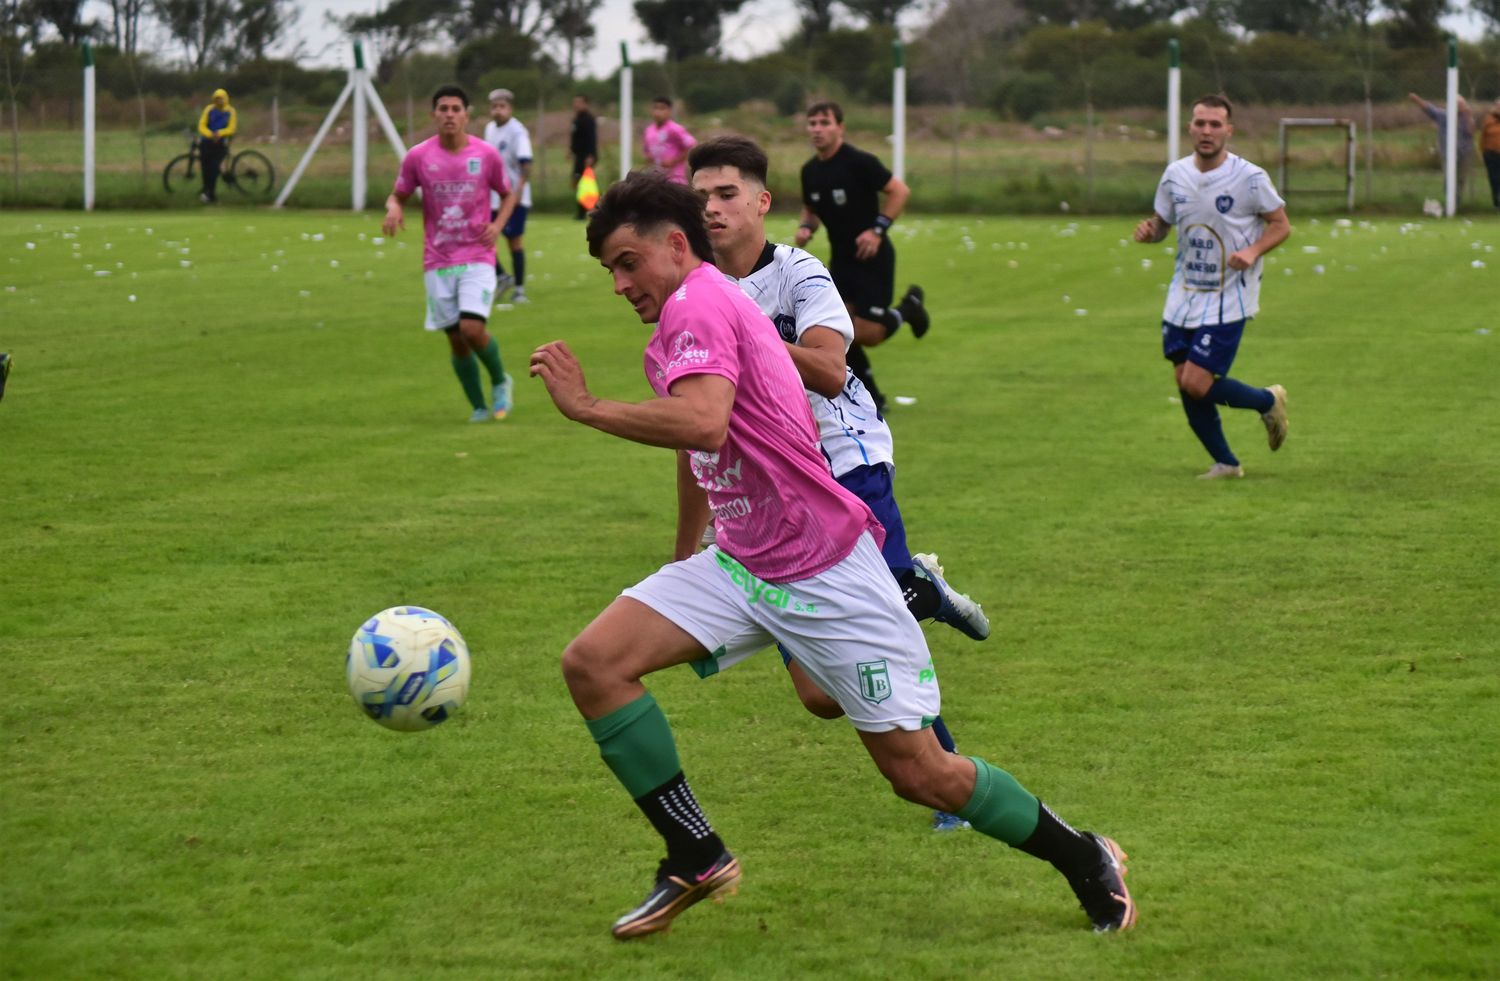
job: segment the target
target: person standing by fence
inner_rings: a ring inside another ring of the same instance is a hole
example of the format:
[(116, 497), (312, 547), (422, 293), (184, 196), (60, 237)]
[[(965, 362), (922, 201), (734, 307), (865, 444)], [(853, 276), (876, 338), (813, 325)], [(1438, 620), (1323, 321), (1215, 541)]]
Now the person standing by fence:
[(202, 192), (199, 199), (205, 204), (216, 202), (216, 187), (223, 162), (228, 152), (228, 139), (235, 134), (237, 126), (237, 111), (230, 105), (227, 91), (221, 88), (213, 92), (210, 103), (203, 108), (197, 127), (199, 138), (199, 150), (202, 167)]
[(1495, 208), (1500, 209), (1500, 98), (1497, 98), (1483, 118), (1479, 121), (1481, 150), (1492, 194), (1492, 203)]
[[(1464, 196), (1472, 163), (1474, 142), (1474, 117), (1466, 100), (1459, 96), (1457, 100), (1457, 121), (1456, 200), (1461, 202)], [(1439, 159), (1446, 163), (1446, 138), (1447, 114), (1445, 110), (1413, 93), (1409, 93), (1408, 98), (1420, 107), (1424, 113), (1437, 124), (1437, 143)]]

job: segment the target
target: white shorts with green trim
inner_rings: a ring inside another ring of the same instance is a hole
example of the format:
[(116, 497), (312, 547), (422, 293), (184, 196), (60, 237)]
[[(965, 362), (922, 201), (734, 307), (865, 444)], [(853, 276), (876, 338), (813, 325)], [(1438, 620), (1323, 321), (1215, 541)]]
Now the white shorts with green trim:
[(785, 585), (763, 582), (716, 546), (669, 565), (622, 593), (659, 613), (694, 637), (710, 654), (691, 665), (703, 677), (718, 673), (779, 641), (817, 684), (838, 702), (855, 728), (866, 731), (920, 730), (940, 712), (940, 687), (921, 628), (907, 611), (900, 590), (869, 533), (862, 534), (851, 554), (824, 573)]
[(469, 314), (487, 322), (490, 315), (496, 286), (496, 272), (493, 265), (473, 263), (424, 271), (424, 283), (427, 294), (427, 312), (424, 326), (427, 331), (445, 330), (458, 324), (462, 315)]

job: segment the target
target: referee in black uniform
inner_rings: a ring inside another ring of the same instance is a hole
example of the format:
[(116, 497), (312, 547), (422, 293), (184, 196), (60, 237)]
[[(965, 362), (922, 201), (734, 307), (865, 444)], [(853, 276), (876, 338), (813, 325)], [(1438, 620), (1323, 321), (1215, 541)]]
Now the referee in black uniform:
[(884, 409), (885, 400), (876, 385), (863, 347), (878, 345), (888, 338), (904, 323), (909, 323), (914, 337), (923, 337), (930, 325), (921, 286), (910, 286), (898, 304), (891, 306), (895, 279), (895, 252), (886, 232), (903, 211), (911, 189), (891, 173), (878, 158), (845, 142), (842, 108), (834, 102), (818, 102), (807, 110), (807, 131), (816, 155), (801, 170), (803, 208), (794, 244), (803, 248), (821, 224), (827, 227), (831, 251), (830, 274), (853, 319), (855, 340), (848, 353), (848, 365), (870, 392), (878, 408)]

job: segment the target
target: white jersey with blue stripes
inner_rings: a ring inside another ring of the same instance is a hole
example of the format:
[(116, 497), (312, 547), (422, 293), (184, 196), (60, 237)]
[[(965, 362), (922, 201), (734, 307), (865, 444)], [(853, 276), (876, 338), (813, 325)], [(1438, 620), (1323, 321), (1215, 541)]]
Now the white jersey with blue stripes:
[(1263, 216), (1285, 205), (1264, 169), (1228, 152), (1223, 162), (1209, 173), (1199, 171), (1193, 154), (1168, 164), (1157, 190), (1154, 207), (1156, 214), (1178, 231), (1175, 267), (1163, 313), (1163, 322), (1187, 329), (1251, 319), (1256, 315), (1263, 272), (1263, 259), (1239, 272), (1228, 267), (1228, 256), (1260, 239), (1265, 227)]
[[(492, 120), (486, 123), (483, 138), (498, 150), (504, 163), (507, 179), (513, 188), (521, 184), (521, 165), (532, 162), (533, 150), (528, 129), (513, 116), (503, 127)], [(518, 206), (530, 208), (532, 204), (531, 184), (528, 180), (522, 190)], [(498, 210), (500, 202), (500, 196), (491, 191), (491, 210)]]
[[(853, 339), (853, 323), (825, 265), (814, 256), (793, 246), (767, 244), (753, 270), (737, 283), (774, 323), (784, 341), (795, 344), (810, 327), (822, 326), (838, 332), (843, 338), (846, 352)], [(836, 478), (861, 465), (894, 464), (892, 434), (865, 387), (846, 366), (845, 386), (833, 400), (808, 390), (807, 394), (819, 429), (820, 446)]]

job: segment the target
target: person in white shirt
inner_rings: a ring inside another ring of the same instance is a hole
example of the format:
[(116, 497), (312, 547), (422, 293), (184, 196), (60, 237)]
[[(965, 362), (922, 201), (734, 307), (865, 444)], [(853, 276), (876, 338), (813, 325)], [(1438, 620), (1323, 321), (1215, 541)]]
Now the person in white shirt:
[[(800, 375), (819, 430), (819, 448), (836, 481), (866, 503), (887, 532), (881, 555), (901, 589), (908, 611), (915, 620), (936, 619), (979, 641), (989, 637), (990, 624), (979, 604), (948, 586), (935, 554), (911, 554), (894, 492), (893, 436), (868, 392), (846, 363), (845, 356), (855, 333), (849, 312), (823, 263), (802, 249), (767, 241), (764, 222), (771, 198), (765, 187), (768, 165), (766, 153), (752, 140), (742, 136), (721, 136), (695, 146), (687, 156), (691, 186), (704, 197), (708, 232), (717, 267), (740, 287), (774, 323)], [(831, 719), (844, 714), (838, 703), (820, 689), (795, 660), (795, 652), (780, 649), (800, 699), (812, 714)], [(675, 558), (684, 559), (695, 551), (702, 526), (680, 527)], [(947, 831), (964, 827), (963, 819), (939, 810), (934, 816), (934, 829)], [(957, 751), (940, 715), (931, 726), (946, 751)]]
[[(504, 162), (508, 180), (520, 193), (519, 202), (502, 232), (511, 254), (513, 275), (506, 272), (497, 249), (496, 264), (497, 279), (496, 298), (512, 288), (511, 303), (529, 303), (524, 289), (525, 277), (524, 229), (532, 199), (529, 178), (533, 156), (532, 146), (528, 130), (514, 115), (514, 95), (510, 90), (501, 88), (489, 93), (491, 119), (486, 125), (483, 138), (498, 150)], [(492, 208), (498, 208), (498, 199), (492, 194)]]
[(1160, 243), (1174, 224), (1179, 229), (1176, 261), (1162, 319), (1163, 354), (1172, 364), (1190, 427), (1215, 463), (1200, 479), (1243, 477), (1244, 471), (1225, 438), (1216, 405), (1255, 410), (1261, 415), (1272, 451), (1280, 448), (1288, 431), (1286, 391), (1280, 384), (1260, 389), (1227, 377), (1247, 322), (1257, 314), (1264, 255), (1289, 237), (1291, 230), (1283, 203), (1265, 170), (1226, 150), (1232, 131), (1230, 101), (1211, 94), (1193, 103), (1189, 131), (1195, 152), (1168, 165), (1158, 187), (1153, 214), (1134, 228), (1135, 242)]

